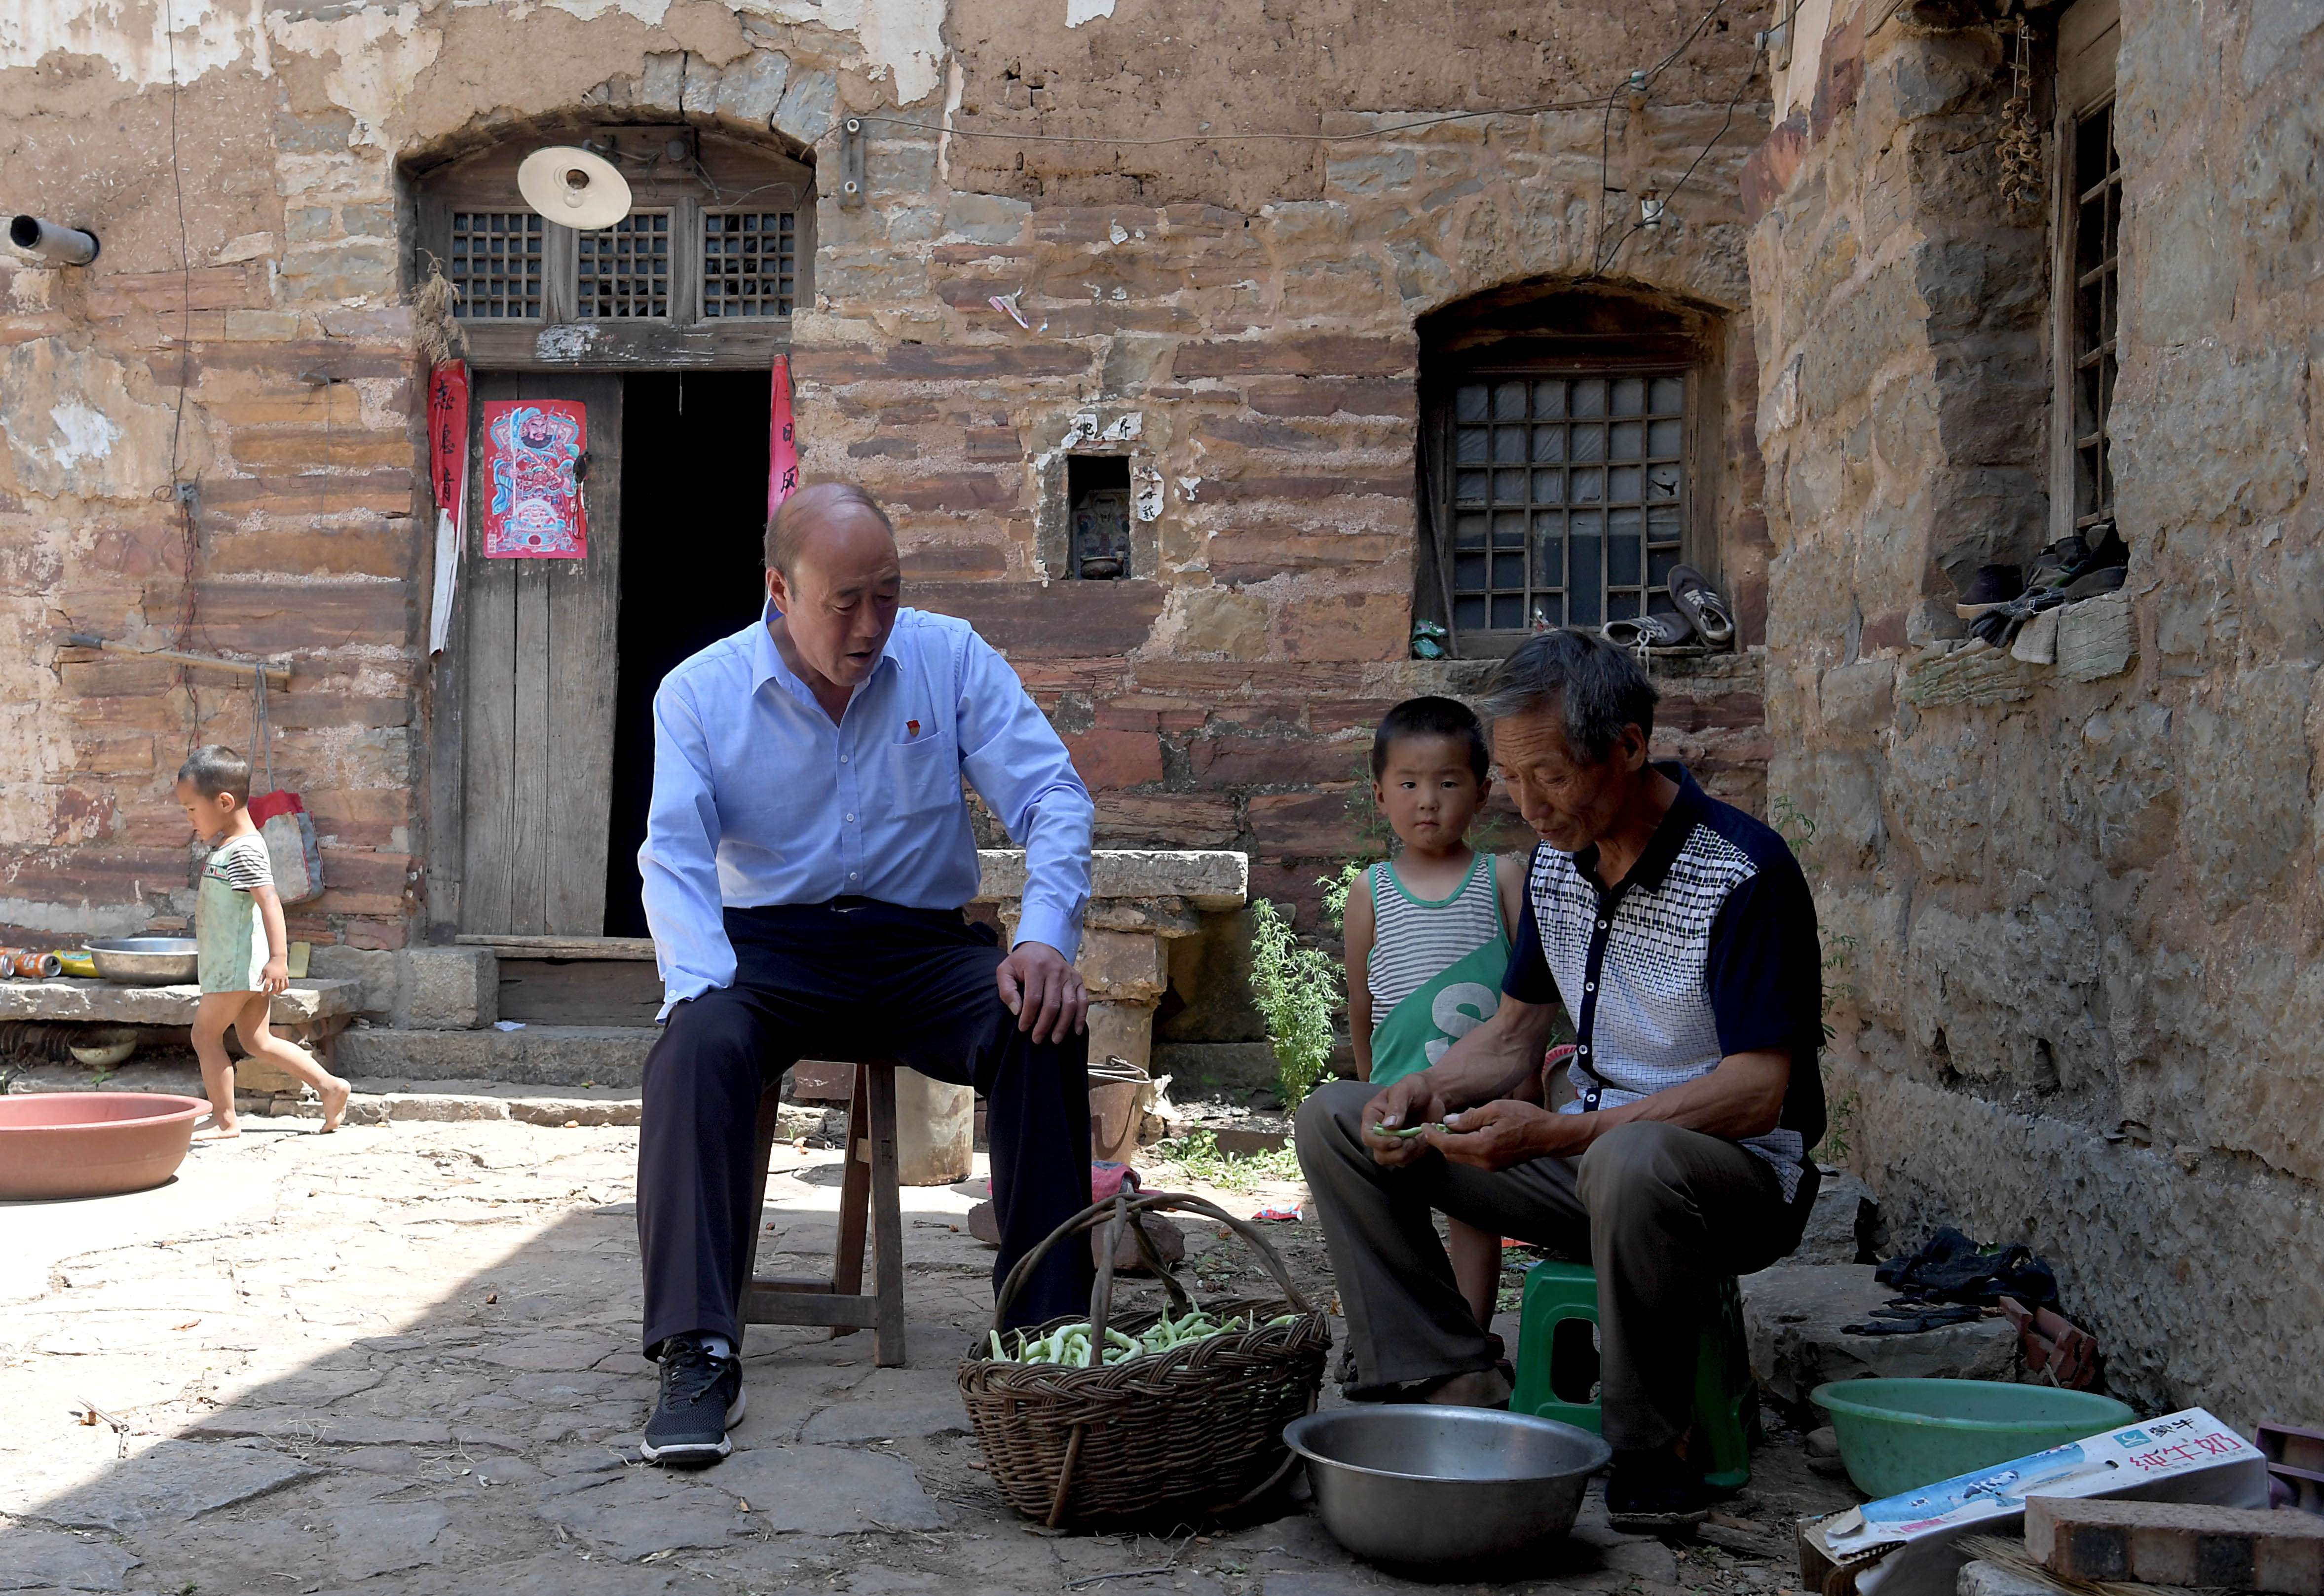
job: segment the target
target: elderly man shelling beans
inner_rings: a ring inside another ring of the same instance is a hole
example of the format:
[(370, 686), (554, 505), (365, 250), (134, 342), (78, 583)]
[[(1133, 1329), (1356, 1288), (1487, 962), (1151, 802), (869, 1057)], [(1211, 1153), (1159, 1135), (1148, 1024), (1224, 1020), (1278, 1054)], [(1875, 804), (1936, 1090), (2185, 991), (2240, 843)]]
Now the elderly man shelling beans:
[[(1380, 1088), (1349, 1081), (1318, 1090), (1300, 1109), (1296, 1136), (1348, 1315), (1359, 1398), (1500, 1407), (1511, 1392), (1489, 1336), (1460, 1293), (1431, 1213), (1591, 1260), (1597, 1275), (1602, 1351), (1601, 1421), (1616, 1456), (1607, 1502), (1616, 1527), (1646, 1530), (1700, 1521), (1710, 1507), (1698, 1441), (1690, 1437), (1698, 1338), (1722, 1277), (1760, 1269), (1797, 1246), (1818, 1182), (1806, 1151), (1822, 1136), (1820, 955), (1812, 902), (1796, 860), (1773, 830), (1703, 792), (1683, 768), (1647, 758), (1656, 695), (1633, 658), (1597, 636), (1565, 630), (1533, 636), (1497, 672), (1482, 706), (1500, 775), (1538, 838), (1499, 1008), (1427, 1068)], [(1512, 1099), (1540, 1067), (1561, 1002), (1575, 1029), (1571, 1100), (1555, 1110)]]

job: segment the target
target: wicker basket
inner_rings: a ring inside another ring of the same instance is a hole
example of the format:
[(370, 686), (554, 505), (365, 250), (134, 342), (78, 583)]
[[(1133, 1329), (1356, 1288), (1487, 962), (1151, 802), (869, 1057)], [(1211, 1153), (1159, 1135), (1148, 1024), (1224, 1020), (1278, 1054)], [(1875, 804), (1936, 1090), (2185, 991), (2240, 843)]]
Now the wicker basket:
[[(1011, 1507), (1048, 1525), (1207, 1516), (1253, 1499), (1286, 1475), (1294, 1459), (1280, 1437), (1285, 1425), (1314, 1409), (1330, 1343), (1327, 1320), (1301, 1296), (1272, 1246), (1251, 1226), (1197, 1196), (1124, 1192), (1070, 1219), (1016, 1266), (998, 1294), (994, 1326), (998, 1330), (1035, 1264), (1053, 1247), (1102, 1223), (1108, 1226), (1090, 1312), (1093, 1341), (1102, 1347), (1108, 1325), (1133, 1333), (1150, 1326), (1158, 1315), (1148, 1312), (1110, 1321), (1116, 1249), (1126, 1223), (1179, 1315), (1193, 1305), (1176, 1279), (1162, 1266), (1139, 1217), (1146, 1213), (1183, 1210), (1224, 1224), (1251, 1244), (1285, 1293), (1282, 1300), (1217, 1305), (1253, 1313), (1258, 1328), (1108, 1365), (1083, 1368), (993, 1361), (980, 1340), (958, 1370), (958, 1385), (991, 1476)], [(1291, 1324), (1269, 1326), (1262, 1321), (1287, 1311), (1300, 1315)], [(1075, 1320), (1060, 1318), (1040, 1327), (1037, 1335)]]

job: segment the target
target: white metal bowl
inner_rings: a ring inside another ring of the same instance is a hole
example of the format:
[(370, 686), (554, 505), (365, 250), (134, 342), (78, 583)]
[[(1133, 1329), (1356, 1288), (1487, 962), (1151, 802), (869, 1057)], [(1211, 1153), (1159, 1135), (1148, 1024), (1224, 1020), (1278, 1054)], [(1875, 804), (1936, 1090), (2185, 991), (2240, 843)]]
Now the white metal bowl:
[(108, 981), (134, 985), (164, 985), (189, 983), (198, 980), (198, 944), (192, 937), (139, 936), (91, 941), (87, 945), (100, 976)]
[(1311, 1415), (1286, 1426), (1285, 1443), (1306, 1462), (1319, 1515), (1331, 1533), (1351, 1552), (1371, 1562), (1413, 1567), (1480, 1563), (1532, 1550), (1568, 1534), (1579, 1511), (1588, 1478), (1609, 1463), (1612, 1449), (1602, 1438), (1564, 1423), (1497, 1410), (1416, 1404), (1348, 1407)]

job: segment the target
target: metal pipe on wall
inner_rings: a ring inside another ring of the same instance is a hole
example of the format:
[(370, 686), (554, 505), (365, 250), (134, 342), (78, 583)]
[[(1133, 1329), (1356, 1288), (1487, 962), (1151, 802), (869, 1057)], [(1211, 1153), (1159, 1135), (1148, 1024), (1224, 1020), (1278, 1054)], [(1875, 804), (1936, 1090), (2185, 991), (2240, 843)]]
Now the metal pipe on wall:
[(100, 246), (98, 238), (91, 232), (67, 226), (29, 215), (15, 215), (9, 223), (9, 241), (18, 248), (35, 254), (54, 264), (86, 266), (97, 258)]

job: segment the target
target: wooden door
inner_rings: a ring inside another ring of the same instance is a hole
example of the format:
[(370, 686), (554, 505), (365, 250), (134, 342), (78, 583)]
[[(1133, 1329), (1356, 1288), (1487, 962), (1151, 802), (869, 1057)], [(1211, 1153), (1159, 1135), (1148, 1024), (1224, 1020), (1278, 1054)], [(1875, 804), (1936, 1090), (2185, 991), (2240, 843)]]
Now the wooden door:
[(613, 743), (622, 515), (620, 500), (622, 382), (617, 375), (485, 374), (475, 383), (475, 411), (493, 400), (575, 400), (587, 406), (583, 483), (588, 549), (585, 559), (484, 558), (480, 556), (483, 508), (490, 492), (478, 455), (460, 600), (466, 612), (462, 697), (462, 863), (457, 925), (466, 934), (597, 936), (604, 933), (609, 793)]

